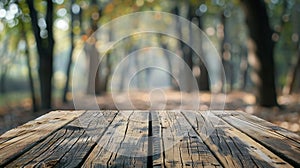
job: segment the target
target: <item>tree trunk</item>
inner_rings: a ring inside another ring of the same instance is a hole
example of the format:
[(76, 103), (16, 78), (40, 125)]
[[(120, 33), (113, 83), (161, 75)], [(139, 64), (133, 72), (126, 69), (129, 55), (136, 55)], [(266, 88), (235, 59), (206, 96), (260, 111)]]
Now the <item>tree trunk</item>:
[[(104, 81), (105, 79), (104, 87), (103, 91), (107, 91), (109, 87), (108, 84), (109, 86), (109, 80), (112, 73), (112, 48), (110, 52), (109, 50), (106, 55), (106, 72), (105, 77)], [(113, 37), (114, 33), (113, 35), (114, 32), (112, 24), (110, 26), (109, 35), (108, 33), (110, 43), (112, 40), (113, 42)]]
[(255, 0), (257, 1), (249, 0), (241, 0), (244, 6), (246, 18), (246, 22), (249, 30), (251, 41), (249, 51), (254, 57), (256, 61), (251, 63), (253, 67), (255, 75), (255, 79), (252, 80), (256, 83), (258, 89), (257, 98), (257, 102), (259, 105), (269, 107), (278, 105), (275, 85), (274, 64), (273, 52), (274, 48), (274, 43), (271, 38), (273, 32), (270, 26), (265, 4), (263, 0)]
[[(193, 61), (193, 52), (191, 48), (182, 42), (180, 42), (183, 54), (183, 58), (185, 62), (188, 66), (191, 71), (193, 71), (194, 65), (199, 66), (200, 71), (200, 75), (197, 80), (199, 90), (204, 91), (208, 91), (210, 90), (209, 77), (207, 69), (201, 59), (200, 58), (199, 64), (196, 65)], [(197, 16), (197, 18), (195, 14), (196, 9), (191, 5), (193, 4), (188, 4), (188, 12), (187, 19), (192, 22), (193, 19), (196, 18), (198, 19), (198, 26), (202, 31), (202, 23), (201, 16)], [(192, 40), (191, 23), (189, 26), (189, 40)], [(179, 15), (179, 10), (177, 6), (174, 9), (173, 13), (176, 15)], [(179, 36), (181, 37), (182, 36), (181, 27), (178, 27)], [(203, 43), (198, 44), (201, 45), (198, 47), (202, 48), (202, 44)], [(203, 52), (202, 52), (202, 54), (206, 54)], [(188, 87), (188, 91), (190, 91), (189, 89)], [(201, 56), (204, 57), (204, 55)], [(202, 49), (200, 50), (203, 51)]]
[[(1, 70), (0, 85), (0, 93), (4, 94), (5, 92), (6, 94), (5, 82), (6, 84), (6, 77), (8, 69), (8, 65), (6, 64), (5, 64), (1, 66)], [(3, 47), (0, 48), (3, 48), (2, 53), (1, 52), (2, 56), (7, 53), (8, 43), (9, 43), (8, 38), (5, 38), (4, 42), (3, 40)]]
[(6, 81), (5, 83), (6, 80), (7, 68), (8, 70), (7, 66), (3, 66), (1, 71), (3, 72), (1, 72), (0, 87), (0, 93), (4, 94), (5, 92), (6, 94), (6, 89), (5, 85)]
[[(183, 81), (178, 83), (180, 84), (179, 85), (181, 90), (179, 91), (191, 92), (192, 90), (191, 75), (187, 75), (187, 73), (189, 73), (192, 71), (193, 67), (192, 52), (191, 48), (182, 41), (179, 41), (179, 43), (183, 56), (183, 58), (185, 65), (183, 64), (182, 64), (179, 76), (179, 81)], [(183, 26), (180, 21), (178, 17), (177, 20), (177, 25), (176, 30), (178, 33), (179, 38), (182, 39), (184, 38), (183, 33), (186, 31), (183, 31)], [(188, 36), (188, 40), (191, 40), (191, 35), (192, 37), (191, 30), (191, 23), (190, 24), (186, 26), (188, 26), (188, 34), (184, 34)], [(179, 14), (179, 10), (178, 6), (176, 6), (173, 11), (173, 14), (177, 15), (175, 16), (180, 16)], [(188, 14), (188, 19), (190, 18), (190, 14)], [(188, 68), (186, 68), (186, 65), (188, 66)]]
[(199, 65), (200, 71), (200, 75), (198, 81), (198, 85), (200, 86), (198, 86), (200, 91), (210, 91), (209, 77), (207, 69), (202, 61), (200, 61)]
[[(200, 75), (198, 79), (198, 86), (200, 91), (210, 91), (209, 75), (207, 69), (207, 68), (203, 62), (204, 61), (200, 59), (199, 62)], [(198, 18), (198, 25), (199, 29), (201, 29), (202, 31), (203, 27), (202, 20), (202, 16), (199, 15), (197, 18)], [(200, 39), (200, 43), (199, 45), (202, 58), (206, 57), (205, 56), (203, 50), (203, 46), (202, 39)]]
[(172, 88), (176, 88), (176, 84), (174, 80), (173, 81), (173, 77), (172, 74), (173, 76), (172, 63), (171, 58), (168, 52), (168, 49), (167, 44), (163, 43), (162, 40), (163, 42), (162, 37), (162, 35), (159, 36), (159, 37), (161, 44), (160, 44), (163, 49), (164, 56), (166, 59), (168, 67), (169, 79), (169, 83), (171, 87)]
[[(120, 75), (121, 80), (120, 78), (119, 88), (119, 92), (124, 92), (125, 88), (124, 89), (124, 85), (126, 81), (127, 69), (128, 71), (129, 67), (128, 63), (124, 66), (125, 65), (121, 66), (122, 68), (121, 77)], [(127, 87), (126, 89), (128, 89)]]
[[(183, 54), (183, 58), (185, 62), (192, 71), (193, 64), (192, 59), (192, 53), (190, 47), (185, 44), (184, 42), (180, 41), (180, 46)], [(178, 23), (176, 28), (179, 35), (180, 40), (181, 39), (183, 38), (182, 29), (182, 25), (181, 25), (179, 20), (177, 21)], [(173, 11), (173, 14), (177, 16), (181, 16), (179, 14), (179, 10), (178, 6), (176, 6)], [(189, 27), (189, 32), (188, 32), (190, 36), (190, 25), (188, 25)]]
[(21, 20), (21, 30), (20, 28), (22, 37), (24, 39), (25, 43), (25, 50), (26, 62), (28, 70), (28, 74), (29, 82), (32, 104), (32, 108), (33, 112), (37, 112), (38, 111), (38, 107), (35, 94), (34, 83), (32, 72), (32, 70), (30, 62), (30, 58), (29, 47), (26, 35), (26, 31), (24, 29), (25, 27), (23, 22)]
[(297, 75), (297, 73), (300, 69), (300, 42), (298, 42), (297, 60), (296, 64), (293, 66), (287, 76), (287, 81), (285, 86), (283, 90), (283, 94), (287, 95), (292, 93), (293, 91), (293, 90), (295, 83)]
[(247, 59), (247, 49), (245, 47), (241, 47), (241, 53), (240, 70), (240, 77), (239, 81), (240, 85), (239, 87), (241, 90), (245, 90), (247, 89), (248, 75), (248, 71), (249, 67)]
[[(297, 52), (296, 57), (297, 59), (296, 64), (292, 65), (292, 66), (289, 71), (287, 75), (286, 83), (283, 89), (283, 94), (286, 95), (290, 94), (292, 93), (295, 86), (296, 79), (298, 74), (300, 70), (300, 42), (298, 39), (297, 48)], [(299, 18), (296, 17), (300, 14), (300, 12), (299, 10), (295, 10), (293, 14), (295, 17), (294, 16), (295, 27), (297, 30), (296, 34), (297, 32), (298, 38), (300, 35), (300, 25)], [(300, 7), (300, 2), (297, 2), (294, 6), (295, 9), (299, 9)], [(286, 7), (285, 9), (287, 9)]]
[[(184, 56), (184, 59), (186, 63), (189, 67), (192, 72), (193, 68), (193, 58), (192, 60), (193, 53), (192, 48), (191, 50), (190, 46), (186, 45), (187, 44), (182, 43), (183, 52)], [(190, 43), (193, 43), (192, 38), (193, 40), (192, 27), (192, 20), (194, 17), (195, 10), (193, 8), (189, 3), (188, 5), (188, 17), (187, 15), (189, 22), (190, 20), (190, 24), (188, 26), (189, 30), (188, 28), (188, 38)]]
[(38, 69), (40, 83), (41, 97), (41, 108), (44, 109), (50, 109), (52, 104), (51, 98), (52, 96), (52, 86), (53, 64), (53, 50), (54, 46), (53, 29), (53, 5), (52, 0), (47, 0), (47, 8), (46, 17), (45, 19), (47, 27), (46, 28), (47, 32), (47, 36), (42, 38), (40, 35), (40, 31), (41, 31), (38, 25), (38, 21), (37, 12), (34, 7), (34, 2), (30, 0), (26, 0), (29, 8), (30, 14), (29, 12), (32, 22), (32, 26), (34, 34), (36, 41), (39, 57), (39, 71)]
[(96, 47), (95, 48), (95, 44), (85, 44), (85, 51), (87, 55), (89, 58), (89, 69), (88, 80), (87, 93), (90, 94), (100, 94), (100, 86), (99, 69), (99, 65), (98, 65), (100, 58), (99, 59), (99, 54)]
[(71, 14), (70, 25), (70, 45), (71, 45), (69, 54), (69, 58), (67, 66), (66, 77), (66, 81), (63, 93), (63, 102), (66, 103), (67, 101), (67, 94), (69, 90), (69, 85), (71, 74), (72, 59), (73, 55), (73, 51), (75, 47), (74, 36), (74, 23), (75, 15), (73, 11), (72, 12), (72, 7), (74, 3), (74, 0), (71, 0), (70, 6), (70, 10), (69, 8)]
[(106, 60), (106, 64), (107, 70), (105, 76), (104, 83), (105, 81), (103, 91), (107, 91), (109, 86), (108, 87), (109, 83), (109, 79), (111, 75), (112, 71), (111, 55), (111, 50), (108, 54), (107, 52), (106, 58), (107, 56)]
[(227, 82), (223, 84), (223, 89), (230, 90), (228, 91), (232, 90), (233, 77), (232, 72), (232, 66), (230, 62), (231, 57), (230, 44), (228, 37), (228, 33), (226, 19), (226, 18), (223, 11), (221, 15), (221, 20), (222, 32), (223, 30), (221, 37), (221, 55), (222, 63), (224, 67), (226, 81)]
[(85, 51), (89, 58), (89, 71), (88, 80), (87, 93), (90, 94), (100, 94), (101, 90), (100, 86), (100, 82), (99, 69), (100, 63), (98, 66), (99, 60), (100, 62), (99, 53), (95, 45), (96, 45), (96, 38), (95, 38), (93, 33), (98, 29), (98, 22), (100, 18), (101, 14), (101, 10), (99, 8), (96, 0), (91, 0), (91, 6), (90, 10), (93, 10), (91, 14), (95, 16), (91, 17), (90, 24), (90, 29), (88, 33), (90, 37), (90, 41), (89, 42), (85, 44)]

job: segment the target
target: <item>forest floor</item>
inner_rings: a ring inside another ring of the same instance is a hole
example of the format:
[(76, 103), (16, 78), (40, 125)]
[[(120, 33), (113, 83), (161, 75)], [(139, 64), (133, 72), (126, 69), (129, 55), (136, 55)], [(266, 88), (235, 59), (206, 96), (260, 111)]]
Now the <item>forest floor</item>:
[[(109, 94), (102, 95), (97, 97), (97, 105), (98, 103), (100, 109), (106, 110), (113, 109), (129, 109), (133, 107), (137, 109), (193, 109), (195, 105), (199, 105), (201, 110), (206, 110), (214, 103), (219, 107), (224, 107), (221, 105), (225, 104), (224, 109), (243, 111), (257, 116), (296, 133), (300, 135), (300, 94), (296, 94), (284, 96), (279, 96), (278, 99), (279, 104), (283, 106), (282, 110), (276, 107), (272, 108), (264, 108), (255, 105), (255, 98), (253, 94), (244, 92), (237, 92), (239, 91), (231, 92), (226, 94), (226, 99), (220, 95), (213, 95), (209, 93), (200, 93), (199, 101), (189, 94), (171, 91), (167, 91), (162, 95), (160, 91), (155, 94), (150, 95), (146, 92), (130, 93), (130, 99), (123, 98), (128, 95), (127, 93), (119, 94), (113, 97)], [(18, 104), (10, 104), (0, 108), (0, 135), (6, 131), (24, 123), (48, 112), (49, 111), (41, 111), (34, 113), (30, 112), (30, 100), (26, 99)], [(93, 102), (96, 104), (93, 96), (92, 99), (85, 98), (83, 104), (85, 104), (84, 109), (94, 109)], [(56, 103), (55, 109), (74, 109), (73, 103), (63, 104)], [(211, 102), (212, 97), (217, 102)], [(129, 99), (132, 103), (127, 103)]]

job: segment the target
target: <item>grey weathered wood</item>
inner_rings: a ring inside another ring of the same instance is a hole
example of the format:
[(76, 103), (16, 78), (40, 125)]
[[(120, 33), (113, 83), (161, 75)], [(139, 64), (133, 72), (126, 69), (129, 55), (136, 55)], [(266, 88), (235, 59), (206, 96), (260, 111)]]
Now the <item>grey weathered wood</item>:
[(200, 136), (204, 141), (210, 149), (218, 158), (221, 162), (223, 166), (228, 167), (283, 167), (291, 167), (291, 165), (255, 141), (240, 131), (230, 125), (221, 119), (210, 112), (205, 112), (200, 113), (194, 112), (183, 112), (191, 124), (199, 127), (195, 127)]
[(153, 167), (163, 167), (164, 165), (163, 148), (162, 133), (162, 129), (161, 120), (159, 116), (159, 112), (153, 111), (149, 113), (151, 114), (150, 118), (152, 127), (152, 135), (148, 138), (150, 138), (150, 143), (152, 144), (147, 144), (151, 146), (152, 151), (149, 156), (150, 157), (151, 157)]
[(299, 167), (300, 153), (299, 136), (254, 116), (234, 111), (223, 113), (215, 111), (211, 112), (168, 110), (169, 111), (101, 111), (51, 112), (41, 117), (0, 136), (0, 167), (83, 167), (210, 167), (289, 167), (293, 166)]
[(297, 135), (290, 133), (283, 129), (267, 123), (267, 122), (262, 120), (255, 117), (250, 117), (245, 114), (241, 114), (233, 113), (234, 115), (227, 112), (229, 115), (217, 113), (214, 113), (219, 116), (231, 125), (238, 129), (252, 138), (256, 141), (262, 144), (274, 153), (278, 155), (287, 161), (291, 164), (296, 167), (300, 167), (300, 142)]
[(196, 133), (193, 128), (179, 111), (170, 111), (166, 112), (160, 112), (159, 115), (161, 119), (162, 127), (162, 136), (164, 147), (164, 166), (167, 167), (221, 167), (221, 165)]
[(0, 167), (15, 158), (22, 154), (37, 144), (44, 139), (63, 126), (67, 124), (75, 119), (81, 115), (85, 111), (53, 111), (21, 126), (7, 132), (0, 136)]
[(104, 112), (96, 111), (88, 111), (78, 118), (70, 123), (66, 125), (52, 135), (46, 138), (45, 140), (38, 144), (9, 164), (8, 163), (7, 167), (19, 167), (23, 166), (30, 167), (38, 166), (47, 167), (78, 167), (82, 163), (89, 153), (91, 149), (95, 146), (97, 142), (105, 131), (107, 127), (116, 115), (116, 111), (108, 111)]
[(214, 114), (222, 118), (222, 117), (233, 116), (242, 120), (246, 121), (250, 123), (258, 126), (262, 128), (263, 129), (267, 130), (270, 132), (274, 132), (283, 136), (287, 137), (287, 138), (297, 142), (300, 142), (300, 136), (294, 133), (276, 125), (269, 122), (253, 115), (251, 115), (241, 111), (224, 111), (224, 113), (222, 113), (215, 111)]
[(96, 146), (84, 163), (83, 167), (147, 167), (148, 145), (148, 121), (149, 113), (140, 111), (120, 111), (116, 117)]

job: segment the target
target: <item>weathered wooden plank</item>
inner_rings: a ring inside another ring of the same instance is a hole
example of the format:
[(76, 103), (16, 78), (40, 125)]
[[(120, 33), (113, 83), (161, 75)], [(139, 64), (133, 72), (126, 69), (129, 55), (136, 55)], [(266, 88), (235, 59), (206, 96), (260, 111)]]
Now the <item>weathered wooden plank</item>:
[[(52, 112), (6, 133), (0, 137), (0, 156), (6, 156), (1, 158), (0, 167), (75, 167), (120, 167), (238, 167), (291, 167), (290, 163), (299, 168), (299, 141), (296, 135), (253, 116), (236, 112), (220, 113), (216, 112), (208, 113), (201, 113), (193, 111), (176, 111), (123, 111), (118, 114), (114, 111), (104, 112), (94, 111), (82, 112)], [(8, 152), (13, 152), (11, 156)]]
[(179, 111), (170, 111), (166, 112), (160, 112), (159, 115), (161, 119), (162, 127), (162, 135), (164, 151), (164, 166), (167, 167), (221, 167), (221, 165), (196, 133), (193, 128)]
[(47, 137), (60, 128), (65, 125), (72, 121), (81, 115), (85, 111), (54, 111), (49, 113), (48, 113), (15, 129), (11, 130), (0, 136), (0, 167), (8, 162), (13, 159), (22, 154)]
[(300, 167), (300, 141), (298, 141), (296, 135), (291, 136), (293, 133), (288, 133), (282, 129), (278, 127), (273, 126), (261, 120), (255, 121), (255, 119), (253, 116), (248, 122), (249, 117), (244, 117), (247, 115), (220, 115), (219, 113), (215, 113), (231, 125), (238, 129), (266, 147), (273, 152), (287, 161), (291, 164), (296, 167)]
[[(76, 146), (69, 151), (64, 156), (57, 165), (57, 167), (78, 167), (77, 163), (83, 164), (83, 162), (88, 156), (92, 149), (99, 141), (99, 140), (104, 133), (107, 129), (107, 128), (112, 122), (117, 114), (117, 111), (102, 111), (103, 115), (99, 118), (95, 120), (92, 121), (89, 125), (85, 126), (87, 129), (87, 133), (91, 140), (87, 140), (84, 138), (82, 138), (76, 142)], [(86, 143), (87, 141), (89, 145), (87, 146), (88, 148), (83, 149), (81, 146), (85, 147), (84, 145), (88, 144)], [(81, 121), (80, 121), (81, 124), (85, 122)]]
[(152, 111), (151, 110), (149, 120), (151, 121), (152, 131), (152, 135), (148, 138), (150, 138), (148, 146), (153, 148), (150, 149), (153, 151), (149, 152), (149, 157), (151, 157), (152, 165), (152, 167), (164, 167), (163, 150), (162, 131), (161, 120), (159, 116), (158, 112)]
[(103, 134), (115, 116), (118, 111), (88, 111), (81, 116), (77, 119), (63, 127), (52, 135), (47, 138), (6, 166), (9, 167), (19, 167), (23, 166), (28, 167), (54, 167), (78, 167), (82, 163), (89, 153), (91, 149), (95, 146), (97, 142)]
[(294, 133), (276, 125), (269, 122), (265, 120), (260, 118), (253, 115), (251, 115), (241, 111), (225, 111), (222, 113), (215, 111), (214, 114), (220, 117), (233, 116), (242, 120), (246, 121), (250, 123), (258, 126), (270, 132), (274, 132), (286, 137), (287, 138), (297, 142), (300, 142), (300, 136)]
[(221, 119), (210, 112), (205, 112), (200, 113), (194, 112), (183, 112), (184, 115), (191, 124), (196, 127), (194, 128), (210, 149), (218, 158), (221, 162), (224, 167), (288, 167), (292, 167), (289, 164), (257, 142), (248, 136), (237, 129), (233, 127)]
[(148, 121), (149, 113), (140, 111), (121, 111), (116, 117), (96, 146), (84, 163), (83, 167), (147, 167), (148, 145)]

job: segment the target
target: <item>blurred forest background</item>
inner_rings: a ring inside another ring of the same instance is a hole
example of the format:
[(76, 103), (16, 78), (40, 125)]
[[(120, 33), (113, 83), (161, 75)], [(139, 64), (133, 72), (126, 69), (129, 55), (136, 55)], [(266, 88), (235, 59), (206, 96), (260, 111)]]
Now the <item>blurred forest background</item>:
[[(127, 55), (139, 49), (149, 46), (156, 46), (177, 52), (188, 65), (196, 79), (201, 93), (199, 101), (209, 106), (211, 93), (226, 93), (227, 97), (225, 108), (242, 110), (254, 114), (295, 132), (300, 132), (300, 98), (299, 94), (300, 86), (300, 0), (188, 0), (184, 1), (166, 0), (25, 0), (1, 0), (0, 6), (0, 133), (34, 118), (52, 109), (72, 109), (72, 72), (76, 56), (82, 52), (86, 55), (84, 62), (89, 68), (99, 60), (99, 45), (105, 43), (91, 38), (97, 29), (114, 18), (135, 12), (144, 11), (159, 11), (166, 12), (181, 16), (189, 20), (199, 27), (206, 34), (218, 51), (224, 66), (226, 83), (210, 84), (207, 70), (202, 62), (188, 46), (177, 40), (161, 35), (150, 36), (146, 34), (136, 35), (123, 40), (110, 50), (100, 64), (94, 81), (87, 75), (81, 83), (86, 83), (86, 93), (95, 93), (99, 96), (97, 100), (101, 109), (114, 109), (113, 101), (110, 95), (110, 81), (118, 62)], [(152, 76), (146, 73), (138, 79), (136, 89), (144, 91), (156, 86), (167, 90), (168, 97), (175, 99), (175, 103), (168, 104), (167, 108), (176, 108), (178, 84), (170, 78), (163, 84), (153, 84), (150, 88), (144, 80), (150, 79), (155, 81), (160, 74), (153, 72)], [(163, 60), (170, 71), (175, 71), (179, 68), (166, 53), (162, 53), (167, 59)], [(142, 92), (134, 96), (134, 102), (141, 102), (140, 108), (148, 108), (142, 100), (146, 93)], [(112, 30), (107, 30), (107, 39), (112, 38)], [(120, 76), (120, 91), (124, 90), (122, 83), (122, 76)], [(139, 64), (140, 59), (134, 59), (134, 65)], [(173, 27), (181, 33), (183, 28)], [(117, 30), (127, 29), (125, 25)], [(91, 82), (95, 82), (95, 89)]]

